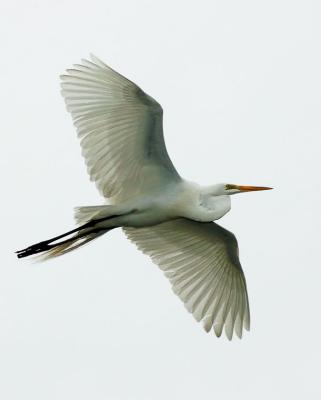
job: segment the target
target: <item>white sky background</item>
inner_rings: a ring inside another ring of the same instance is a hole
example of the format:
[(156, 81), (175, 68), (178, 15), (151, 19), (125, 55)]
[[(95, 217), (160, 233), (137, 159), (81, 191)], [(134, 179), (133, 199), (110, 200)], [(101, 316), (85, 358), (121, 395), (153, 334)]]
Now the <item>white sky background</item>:
[[(209, 399), (320, 399), (320, 304), (320, 211), (321, 191), (320, 172), (321, 110), (320, 1), (314, 1), (122, 1), (12, 1), (2, 1), (0, 8), (1, 86), (1, 195), (0, 358), (0, 397), (5, 400), (104, 399), (118, 400)], [(217, 339), (213, 333), (206, 334), (171, 291), (169, 283), (158, 268), (125, 239), (121, 231), (114, 231), (74, 254), (43, 264), (34, 264), (14, 258), (13, 251), (73, 228), (73, 206), (99, 204), (103, 201), (87, 176), (75, 132), (59, 91), (59, 74), (89, 53), (93, 53), (138, 84), (163, 105), (166, 143), (173, 162), (184, 177), (202, 183), (223, 182), (273, 186), (275, 191), (239, 195), (232, 198), (232, 211), (218, 223), (234, 232), (239, 241), (241, 261), (247, 277), (253, 329), (240, 340)]]

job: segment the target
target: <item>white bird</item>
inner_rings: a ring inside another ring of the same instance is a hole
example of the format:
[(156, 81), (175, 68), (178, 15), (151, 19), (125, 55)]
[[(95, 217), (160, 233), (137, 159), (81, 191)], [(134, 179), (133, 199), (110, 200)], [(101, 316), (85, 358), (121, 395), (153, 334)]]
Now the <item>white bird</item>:
[(230, 195), (250, 191), (266, 190), (271, 188), (222, 183), (204, 187), (183, 179), (177, 172), (170, 159), (165, 146), (162, 123), (163, 111), (159, 104), (132, 82), (109, 67), (95, 56), (91, 56), (89, 60), (84, 60), (61, 76), (62, 95), (76, 127), (90, 177), (106, 200), (105, 205), (75, 208), (75, 217), (78, 227), (54, 238), (35, 244), (17, 252), (19, 258), (44, 252), (46, 259), (59, 256), (75, 249), (115, 228), (121, 227), (129, 238), (162, 269), (171, 282), (173, 290), (180, 298), (198, 322), (202, 320), (207, 333), (212, 328), (219, 338), (224, 327), (227, 337), (231, 339), (234, 331), (241, 339), (243, 328), (250, 329), (250, 315), (245, 278), (239, 261), (237, 240), (233, 234), (213, 222), (226, 214), (231, 208)]

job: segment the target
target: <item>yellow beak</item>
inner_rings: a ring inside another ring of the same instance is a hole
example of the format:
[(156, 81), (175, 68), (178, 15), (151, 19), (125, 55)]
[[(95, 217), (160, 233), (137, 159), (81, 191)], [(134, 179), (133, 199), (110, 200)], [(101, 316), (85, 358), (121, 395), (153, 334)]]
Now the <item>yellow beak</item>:
[(274, 189), (270, 187), (253, 186), (237, 186), (237, 189), (241, 191), (242, 192), (254, 191), (269, 190)]

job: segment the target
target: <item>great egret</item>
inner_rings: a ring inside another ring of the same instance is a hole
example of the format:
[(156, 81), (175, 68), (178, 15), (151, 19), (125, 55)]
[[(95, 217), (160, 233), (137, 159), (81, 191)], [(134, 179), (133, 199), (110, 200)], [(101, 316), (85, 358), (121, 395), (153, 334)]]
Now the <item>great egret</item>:
[(89, 60), (84, 60), (61, 76), (62, 93), (77, 130), (90, 177), (106, 200), (106, 205), (75, 208), (75, 217), (78, 227), (68, 232), (53, 238), (33, 245), (17, 252), (18, 258), (45, 252), (44, 258), (56, 257), (71, 251), (117, 227), (122, 227), (126, 235), (163, 270), (170, 281), (174, 291), (197, 320), (202, 320), (206, 331), (212, 328), (219, 338), (224, 326), (227, 337), (231, 340), (234, 330), (241, 339), (243, 328), (250, 330), (250, 316), (245, 278), (239, 261), (237, 240), (233, 234), (213, 222), (226, 214), (231, 208), (230, 194), (271, 189), (267, 187), (243, 186), (224, 183), (203, 187), (185, 180), (177, 172), (170, 159), (165, 146), (162, 124), (163, 108), (153, 99), (132, 82), (109, 67), (95, 56), (91, 56)]

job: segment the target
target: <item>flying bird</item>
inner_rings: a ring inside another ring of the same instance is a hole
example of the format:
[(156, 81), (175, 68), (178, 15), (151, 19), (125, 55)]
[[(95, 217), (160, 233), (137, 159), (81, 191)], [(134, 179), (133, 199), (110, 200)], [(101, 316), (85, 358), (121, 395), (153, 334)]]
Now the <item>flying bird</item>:
[(238, 193), (271, 189), (269, 187), (247, 186), (225, 183), (202, 186), (183, 179), (174, 167), (166, 149), (163, 132), (163, 111), (160, 104), (129, 80), (108, 66), (92, 54), (89, 60), (83, 60), (61, 76), (62, 95), (76, 127), (89, 175), (106, 201), (104, 205), (79, 207), (75, 209), (76, 228), (53, 238), (38, 243), (16, 252), (19, 258), (41, 254), (45, 259), (59, 256), (74, 250), (116, 228), (121, 227), (129, 239), (161, 268), (170, 281), (173, 289), (197, 321), (202, 321), (207, 332), (212, 329), (219, 338), (224, 328), (228, 339), (232, 338), (234, 331), (241, 339), (243, 329), (250, 330), (250, 312), (245, 277), (239, 260), (237, 240), (232, 233), (213, 222), (224, 216), (231, 208), (230, 196)]

